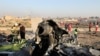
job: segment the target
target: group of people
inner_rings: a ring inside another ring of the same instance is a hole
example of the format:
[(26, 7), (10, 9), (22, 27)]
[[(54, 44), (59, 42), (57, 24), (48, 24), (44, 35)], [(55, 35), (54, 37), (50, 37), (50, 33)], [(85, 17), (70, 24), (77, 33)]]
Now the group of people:
[(99, 32), (98, 31), (99, 25), (98, 21), (97, 23), (93, 22), (94, 23), (90, 22), (89, 25), (89, 32), (91, 32), (92, 27), (95, 26), (95, 33)]
[[(16, 23), (12, 26), (11, 31), (14, 36), (12, 42), (15, 42), (16, 40), (20, 41), (19, 40), (23, 41), (25, 38), (25, 26), (20, 23)], [(20, 36), (20, 39), (18, 39), (18, 36)]]
[(73, 39), (74, 44), (75, 43), (79, 41), (77, 41), (78, 35), (78, 28), (76, 23), (76, 25), (73, 31), (72, 28), (72, 24), (70, 22), (69, 24), (65, 24), (65, 30), (68, 31), (69, 35), (70, 38)]

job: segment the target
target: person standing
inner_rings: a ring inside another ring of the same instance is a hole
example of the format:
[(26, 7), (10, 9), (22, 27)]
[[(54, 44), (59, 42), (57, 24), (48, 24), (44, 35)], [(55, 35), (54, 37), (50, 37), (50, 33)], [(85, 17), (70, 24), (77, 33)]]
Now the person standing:
[(62, 20), (60, 23), (60, 27), (63, 28), (64, 24), (64, 22)]
[(72, 28), (72, 24), (70, 22), (68, 25), (68, 32), (71, 32)]
[(99, 28), (98, 24), (98, 22), (95, 26), (95, 33), (99, 32), (98, 31), (98, 26)]
[(22, 41), (21, 42), (25, 39), (25, 26), (19, 23), (19, 29), (20, 27), (19, 32), (20, 36)]
[(68, 27), (67, 23), (65, 23), (65, 29), (67, 32)]
[(18, 23), (16, 23), (12, 26), (11, 31), (13, 36), (14, 36), (12, 40), (12, 43), (16, 42), (18, 40), (19, 30)]
[(78, 39), (77, 41), (78, 35), (77, 37), (78, 33), (78, 28), (77, 26), (74, 30), (74, 43), (77, 43), (78, 45)]
[(89, 32), (91, 32), (92, 24), (90, 21), (89, 26)]
[(72, 24), (70, 22), (68, 25), (68, 30), (69, 36), (71, 36), (72, 26)]

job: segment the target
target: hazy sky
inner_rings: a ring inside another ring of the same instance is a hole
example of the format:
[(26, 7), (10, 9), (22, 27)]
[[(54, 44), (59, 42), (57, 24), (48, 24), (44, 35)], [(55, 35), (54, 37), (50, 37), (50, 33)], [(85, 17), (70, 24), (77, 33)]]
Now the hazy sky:
[(100, 0), (0, 0), (0, 16), (8, 15), (19, 16), (23, 16), (30, 15), (36, 17), (34, 16), (45, 17), (58, 17), (56, 16), (61, 17), (65, 17), (69, 16), (72, 17), (76, 17), (83, 16), (81, 17), (95, 16), (99, 16), (100, 18)]

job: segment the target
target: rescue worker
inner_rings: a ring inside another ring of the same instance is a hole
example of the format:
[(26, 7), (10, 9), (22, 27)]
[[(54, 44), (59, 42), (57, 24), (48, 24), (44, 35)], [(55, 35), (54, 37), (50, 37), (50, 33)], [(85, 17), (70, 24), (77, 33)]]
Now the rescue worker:
[(99, 28), (98, 24), (98, 22), (95, 26), (95, 33), (99, 32), (98, 31), (98, 26)]
[(68, 27), (67, 23), (65, 23), (65, 29), (67, 32)]
[(68, 25), (68, 32), (71, 32), (72, 30), (72, 24), (70, 22)]
[(70, 22), (68, 25), (68, 32), (70, 37), (71, 37), (72, 25)]
[(78, 28), (77, 26), (74, 30), (74, 43), (78, 43), (78, 39), (77, 41), (78, 35)]
[(19, 30), (18, 23), (16, 23), (12, 26), (11, 31), (13, 36), (14, 35), (12, 42), (13, 43), (17, 41), (18, 40)]
[(20, 27), (19, 32), (21, 38), (21, 42), (23, 42), (24, 39), (25, 41), (25, 26), (20, 23), (19, 24), (19, 29)]
[(89, 26), (89, 32), (91, 32), (92, 24), (90, 21)]

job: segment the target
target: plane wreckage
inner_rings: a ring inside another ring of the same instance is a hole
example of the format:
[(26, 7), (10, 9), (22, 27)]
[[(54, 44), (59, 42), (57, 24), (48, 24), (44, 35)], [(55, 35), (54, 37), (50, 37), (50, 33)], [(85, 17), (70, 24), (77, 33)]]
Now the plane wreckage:
[[(50, 19), (51, 20), (44, 20), (38, 24), (37, 30), (36, 30), (34, 39), (28, 40), (27, 39), (24, 43), (24, 46), (22, 48), (18, 49), (17, 53), (16, 51), (11, 51), (13, 52), (9, 51), (5, 50), (7, 51), (0, 51), (0, 56), (100, 56), (100, 51), (93, 49), (87, 46), (83, 46), (85, 47), (76, 45), (65, 43), (63, 43), (62, 40), (64, 34), (68, 35), (69, 33), (66, 31), (60, 28), (56, 23), (56, 22)], [(0, 48), (5, 45), (2, 45), (4, 44), (0, 45)], [(16, 46), (22, 45), (20, 44)]]

